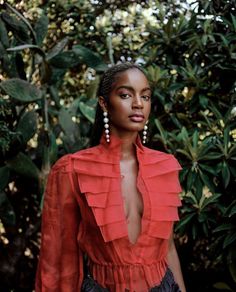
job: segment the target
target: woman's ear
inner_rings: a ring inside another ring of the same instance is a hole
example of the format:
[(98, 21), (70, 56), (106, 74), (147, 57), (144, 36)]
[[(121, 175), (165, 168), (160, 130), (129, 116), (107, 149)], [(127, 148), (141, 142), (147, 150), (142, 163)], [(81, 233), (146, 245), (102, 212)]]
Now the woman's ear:
[(107, 113), (107, 102), (105, 100), (103, 96), (99, 96), (98, 98), (98, 102), (103, 111), (106, 111)]

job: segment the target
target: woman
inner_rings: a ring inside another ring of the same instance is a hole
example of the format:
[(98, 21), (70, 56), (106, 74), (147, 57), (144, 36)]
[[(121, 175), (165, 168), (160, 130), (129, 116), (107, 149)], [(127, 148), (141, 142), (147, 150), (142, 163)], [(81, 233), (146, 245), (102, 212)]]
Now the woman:
[[(99, 98), (96, 116), (94, 143), (99, 145), (63, 157), (53, 166), (48, 179), (43, 210), (41, 250), (36, 283), (36, 292), (53, 292), (104, 291), (118, 292), (131, 291), (139, 292), (154, 291), (185, 291), (181, 270), (173, 239), (173, 222), (178, 219), (177, 207), (181, 204), (178, 194), (181, 190), (178, 179), (179, 164), (173, 156), (144, 147), (140, 139), (139, 134), (144, 128), (143, 143), (146, 143), (147, 123), (151, 107), (151, 90), (147, 79), (141, 68), (128, 62), (110, 67), (105, 73), (100, 83), (98, 94)], [(83, 258), (87, 254), (87, 265), (92, 278), (84, 272), (85, 265)], [(89, 289), (91, 285), (96, 287)]]

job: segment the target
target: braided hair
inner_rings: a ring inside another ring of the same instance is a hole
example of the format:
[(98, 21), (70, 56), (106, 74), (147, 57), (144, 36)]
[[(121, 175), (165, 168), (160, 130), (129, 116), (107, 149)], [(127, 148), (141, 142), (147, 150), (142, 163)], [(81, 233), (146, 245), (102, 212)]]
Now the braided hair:
[[(145, 75), (144, 71), (141, 67), (136, 64), (135, 64), (127, 62), (125, 63), (121, 63), (113, 66), (106, 70), (101, 79), (100, 82), (97, 93), (97, 97), (101, 96), (103, 97), (107, 104), (109, 104), (109, 98), (115, 81), (119, 74), (128, 70), (133, 69), (137, 69), (143, 73)], [(99, 144), (103, 131), (104, 128), (103, 123), (103, 111), (98, 102), (97, 104), (95, 117), (95, 121), (90, 142), (91, 146), (95, 146)]]

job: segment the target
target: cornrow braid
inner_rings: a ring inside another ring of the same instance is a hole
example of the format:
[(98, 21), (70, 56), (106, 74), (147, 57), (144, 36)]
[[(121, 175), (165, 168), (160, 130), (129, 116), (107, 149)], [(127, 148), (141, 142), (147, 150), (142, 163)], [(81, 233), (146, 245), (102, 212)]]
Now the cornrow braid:
[[(108, 105), (109, 103), (109, 98), (114, 84), (119, 74), (126, 71), (130, 69), (136, 69), (140, 70), (145, 76), (145, 74), (144, 70), (141, 67), (137, 65), (132, 63), (127, 62), (125, 63), (121, 63), (113, 66), (106, 70), (101, 78), (97, 93), (97, 96), (103, 96), (103, 97), (107, 103)], [(98, 102), (97, 104), (95, 117), (95, 121), (94, 125), (90, 142), (91, 146), (95, 146), (99, 144), (103, 131), (103, 112)]]

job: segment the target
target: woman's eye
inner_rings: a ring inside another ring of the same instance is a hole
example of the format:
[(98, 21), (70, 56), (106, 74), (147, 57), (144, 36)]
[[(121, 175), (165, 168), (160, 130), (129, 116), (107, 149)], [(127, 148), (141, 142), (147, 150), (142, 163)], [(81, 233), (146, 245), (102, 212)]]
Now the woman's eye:
[(120, 97), (124, 99), (128, 99), (131, 95), (127, 93), (123, 93), (125, 94), (120, 94)]
[(151, 97), (148, 95), (143, 95), (142, 97), (145, 101), (149, 101)]

